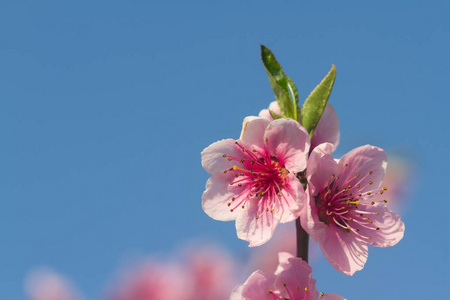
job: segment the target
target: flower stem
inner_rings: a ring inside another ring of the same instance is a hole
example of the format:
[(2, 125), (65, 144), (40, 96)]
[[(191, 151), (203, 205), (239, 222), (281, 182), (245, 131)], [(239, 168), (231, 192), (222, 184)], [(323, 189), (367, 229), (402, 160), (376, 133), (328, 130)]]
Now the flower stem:
[(309, 236), (307, 232), (303, 229), (300, 222), (300, 218), (299, 217), (296, 221), (297, 244), (297, 257), (300, 257), (303, 261), (308, 262), (308, 256), (309, 240)]

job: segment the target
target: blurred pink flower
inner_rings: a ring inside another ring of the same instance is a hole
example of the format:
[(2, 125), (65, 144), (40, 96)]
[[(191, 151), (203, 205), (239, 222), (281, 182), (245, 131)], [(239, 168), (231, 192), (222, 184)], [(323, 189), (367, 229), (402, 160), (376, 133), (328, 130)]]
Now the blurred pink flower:
[(67, 279), (56, 273), (48, 269), (42, 269), (31, 272), (27, 277), (25, 284), (27, 299), (32, 300), (82, 300), (81, 296), (77, 293), (71, 282)]
[[(280, 253), (279, 256), (280, 263), (276, 273), (266, 273), (261, 271), (257, 271), (252, 274), (243, 285), (236, 287), (232, 292), (229, 300), (271, 300), (275, 299), (284, 300), (317, 300), (319, 293), (316, 288), (316, 280), (312, 278), (312, 270), (310, 266), (300, 258), (294, 257), (287, 253)], [(336, 294), (324, 294), (320, 294), (322, 300), (344, 300), (344, 298)]]
[[(328, 103), (325, 108), (321, 118), (315, 130), (311, 139), (310, 151), (320, 144), (327, 142), (333, 144), (333, 151), (336, 149), (339, 143), (340, 134), (339, 131), (339, 121), (336, 113), (333, 107)], [(269, 111), (270, 110), (281, 116), (281, 112), (279, 107), (277, 101), (270, 102), (269, 109), (264, 109), (260, 111), (259, 116), (265, 118), (269, 120), (274, 120)]]
[(160, 264), (149, 262), (145, 262), (123, 272), (117, 281), (107, 295), (107, 299), (116, 300), (177, 300), (188, 299), (187, 297), (190, 293), (189, 277), (177, 266)]
[(324, 143), (315, 148), (310, 155), (307, 172), (308, 186), (307, 192), (309, 199), (301, 215), (301, 223), (303, 227), (320, 246), (327, 260), (339, 271), (347, 275), (352, 275), (363, 268), (368, 256), (367, 244), (380, 247), (392, 246), (402, 239), (404, 232), (404, 225), (399, 216), (390, 211), (382, 200), (376, 202), (371, 199), (375, 194), (384, 194), (384, 189), (380, 187), (387, 166), (386, 155), (382, 149), (368, 145), (354, 149), (335, 162), (331, 154), (333, 146), (328, 143)]
[(238, 238), (251, 242), (249, 246), (258, 246), (265, 243), (271, 238), (278, 223), (284, 223), (293, 221), (298, 217), (303, 206), (306, 195), (300, 182), (296, 177), (297, 173), (305, 169), (309, 145), (308, 133), (296, 121), (289, 119), (281, 119), (273, 121), (256, 117), (249, 117), (244, 120), (243, 132), (240, 140), (226, 139), (212, 144), (202, 152), (202, 165), (207, 172), (213, 175), (208, 181), (202, 197), (202, 205), (205, 212), (214, 219), (224, 221), (235, 220)]
[(217, 248), (209, 247), (197, 247), (191, 248), (187, 256), (186, 279), (189, 279), (192, 292), (190, 296), (186, 299), (193, 300), (200, 298), (204, 300), (223, 300), (228, 299), (231, 290), (236, 283), (235, 275), (236, 271), (236, 262), (224, 251)]

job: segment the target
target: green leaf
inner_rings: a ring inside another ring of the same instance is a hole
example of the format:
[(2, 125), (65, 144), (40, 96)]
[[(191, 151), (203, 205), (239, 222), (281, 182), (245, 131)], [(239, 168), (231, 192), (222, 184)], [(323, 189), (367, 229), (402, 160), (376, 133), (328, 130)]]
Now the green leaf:
[(282, 116), (286, 118), (294, 118), (295, 114), (293, 104), (290, 97), (287, 78), (282, 68), (275, 58), (274, 54), (269, 49), (262, 45), (261, 46), (261, 55), (262, 61), (268, 75), (270, 84), (273, 90), (276, 99), (280, 108)]
[(299, 100), (298, 91), (295, 84), (290, 77), (286, 76), (287, 84), (293, 100), (294, 114), (294, 115), (293, 119), (297, 120), (301, 125), (301, 117), (299, 111), (300, 111), (299, 106)]
[(274, 120), (282, 118), (283, 117), (277, 114), (271, 110), (269, 108), (269, 113), (270, 113)]
[(311, 138), (318, 123), (321, 117), (326, 105), (334, 84), (336, 75), (336, 69), (333, 64), (332, 67), (328, 74), (324, 78), (319, 84), (310, 94), (303, 105), (302, 112), (303, 124), (304, 128), (308, 131)]

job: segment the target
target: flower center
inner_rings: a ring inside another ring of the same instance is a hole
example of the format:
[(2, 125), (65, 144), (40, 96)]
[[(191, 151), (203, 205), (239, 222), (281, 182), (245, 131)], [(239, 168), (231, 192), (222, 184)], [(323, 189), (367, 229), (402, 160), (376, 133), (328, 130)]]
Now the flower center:
[[(333, 224), (348, 232), (352, 232), (365, 239), (372, 239), (372, 235), (360, 235), (360, 229), (380, 230), (373, 223), (374, 215), (380, 214), (368, 207), (380, 203), (386, 203), (388, 200), (378, 201), (369, 201), (375, 194), (383, 194), (386, 188), (370, 189), (366, 189), (374, 183), (369, 179), (373, 172), (371, 171), (363, 176), (357, 174), (353, 177), (342, 179), (333, 174), (329, 180), (327, 186), (316, 195), (315, 199), (315, 203), (318, 210), (318, 219), (328, 225)], [(347, 168), (347, 164), (343, 166)]]
[(233, 172), (235, 177), (230, 185), (241, 189), (236, 197), (233, 197), (227, 205), (231, 206), (230, 211), (232, 212), (240, 205), (243, 209), (249, 199), (256, 197), (260, 198), (266, 211), (273, 211), (279, 201), (283, 196), (282, 191), (286, 186), (286, 179), (289, 172), (277, 158), (271, 155), (267, 147), (261, 150), (249, 150), (236, 141), (235, 143), (244, 154), (245, 159), (239, 159), (235, 157), (224, 154), (223, 157), (225, 157), (230, 161), (240, 162), (229, 169), (224, 171), (224, 173)]

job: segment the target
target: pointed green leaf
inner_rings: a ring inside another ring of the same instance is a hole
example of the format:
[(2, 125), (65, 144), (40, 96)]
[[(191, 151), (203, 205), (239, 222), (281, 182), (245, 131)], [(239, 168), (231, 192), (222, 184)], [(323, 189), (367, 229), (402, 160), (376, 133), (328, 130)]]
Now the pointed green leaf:
[(271, 110), (269, 108), (269, 112), (274, 120), (282, 118), (283, 117), (277, 114)]
[(269, 49), (262, 45), (261, 46), (261, 57), (265, 68), (268, 75), (270, 84), (272, 88), (276, 99), (279, 105), (281, 112), (282, 116), (286, 118), (294, 118), (295, 114), (293, 104), (290, 97), (287, 79), (282, 68), (275, 58), (274, 54)]
[(287, 84), (293, 100), (294, 114), (293, 119), (297, 120), (300, 124), (301, 122), (299, 111), (299, 100), (298, 91), (295, 84), (290, 77), (286, 76)]
[(308, 131), (311, 138), (324, 110), (333, 87), (336, 75), (336, 69), (333, 64), (329, 72), (319, 84), (310, 94), (303, 105), (302, 112), (302, 119), (304, 128)]

